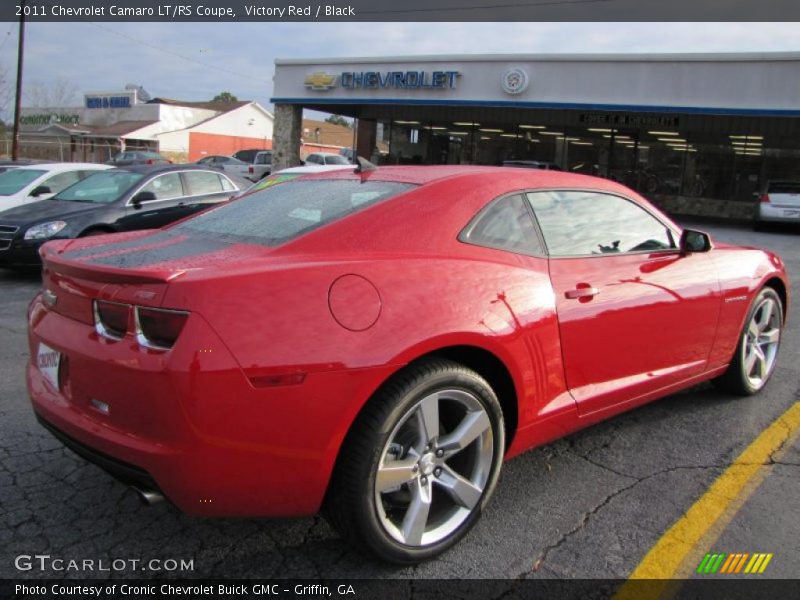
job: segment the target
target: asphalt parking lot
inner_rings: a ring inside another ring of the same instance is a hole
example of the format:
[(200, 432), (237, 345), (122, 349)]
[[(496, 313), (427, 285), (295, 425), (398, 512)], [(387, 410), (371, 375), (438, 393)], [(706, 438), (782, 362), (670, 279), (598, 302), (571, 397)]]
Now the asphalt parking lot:
[[(25, 331), (25, 308), (40, 284), (38, 277), (0, 273), (0, 440), (0, 577), (58, 577), (66, 574), (51, 570), (17, 571), (15, 556), (45, 554), (64, 559), (193, 559), (193, 572), (82, 572), (76, 576), (97, 577), (121, 576), (371, 578), (389, 577), (504, 578), (531, 577), (626, 578), (664, 533), (754, 439), (782, 413), (800, 399), (800, 309), (792, 304), (777, 370), (767, 389), (759, 397), (741, 398), (725, 395), (707, 384), (679, 393), (507, 462), (494, 499), (480, 523), (465, 540), (438, 560), (407, 569), (385, 565), (360, 555), (340, 541), (322, 518), (287, 520), (217, 520), (188, 518), (166, 503), (144, 508), (133, 493), (96, 467), (76, 457), (35, 422), (26, 394), (23, 373), (28, 354)], [(783, 455), (769, 462), (764, 481), (720, 531), (713, 548), (730, 552), (769, 552), (775, 554), (764, 577), (796, 577), (800, 564), (800, 450), (790, 439)], [(797, 231), (752, 232), (745, 227), (700, 225), (722, 241), (760, 246), (779, 251), (787, 264), (795, 291), (800, 289), (800, 238)]]

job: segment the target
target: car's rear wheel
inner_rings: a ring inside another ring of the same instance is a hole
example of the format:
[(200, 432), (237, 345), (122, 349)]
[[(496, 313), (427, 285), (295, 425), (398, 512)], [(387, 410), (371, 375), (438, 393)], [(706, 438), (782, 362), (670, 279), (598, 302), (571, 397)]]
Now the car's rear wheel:
[(776, 364), (783, 326), (783, 306), (779, 295), (771, 287), (765, 287), (756, 296), (751, 305), (733, 358), (726, 372), (715, 381), (722, 388), (740, 395), (752, 395), (763, 389), (773, 372)]
[(343, 536), (367, 547), (384, 559), (399, 563), (413, 563), (436, 556), (455, 544), (476, 523), (495, 486), (502, 462), (505, 442), (502, 412), (494, 392), (487, 382), (475, 372), (451, 361), (435, 359), (415, 364), (393, 380), (365, 407), (347, 438), (335, 470), (325, 507), (326, 516)]

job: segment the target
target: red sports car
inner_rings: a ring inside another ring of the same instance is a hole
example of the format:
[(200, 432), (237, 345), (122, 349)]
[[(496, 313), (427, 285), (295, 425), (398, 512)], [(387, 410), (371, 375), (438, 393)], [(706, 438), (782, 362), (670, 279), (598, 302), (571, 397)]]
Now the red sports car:
[(705, 233), (682, 229), (629, 189), (610, 181), (556, 171), (473, 167), (388, 167), (359, 173), (348, 170), (305, 177), (261, 190), (165, 229), (47, 243), (42, 249), (44, 289), (29, 306), (30, 358), (27, 379), (34, 410), (44, 426), (78, 452), (154, 499), (163, 495), (188, 514), (212, 516), (300, 516), (323, 510), (342, 534), (395, 562), (414, 562), (434, 556), (456, 543), (475, 523), (490, 498), (504, 459), (679, 389), (710, 378), (737, 394), (756, 394), (774, 370), (790, 293), (781, 258), (768, 252), (713, 243)]

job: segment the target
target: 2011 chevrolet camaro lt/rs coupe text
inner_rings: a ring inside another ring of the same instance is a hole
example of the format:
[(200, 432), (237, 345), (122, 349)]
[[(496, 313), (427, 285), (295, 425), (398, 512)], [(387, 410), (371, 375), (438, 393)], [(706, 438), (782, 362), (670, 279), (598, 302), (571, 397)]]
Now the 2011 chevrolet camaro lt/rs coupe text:
[(481, 167), (384, 167), (373, 169), (368, 168), (310, 175), (260, 190), (164, 229), (49, 242), (42, 247), (43, 289), (29, 308), (30, 361), (26, 376), (36, 416), (65, 444), (150, 497), (164, 496), (188, 514), (211, 516), (300, 516), (322, 510), (342, 534), (395, 563), (431, 558), (454, 544), (473, 526), (490, 498), (504, 459), (641, 404), (707, 379), (744, 396), (761, 390), (774, 370), (790, 292), (781, 258), (769, 252), (714, 243), (702, 232), (681, 229), (631, 190), (611, 181), (555, 171)]

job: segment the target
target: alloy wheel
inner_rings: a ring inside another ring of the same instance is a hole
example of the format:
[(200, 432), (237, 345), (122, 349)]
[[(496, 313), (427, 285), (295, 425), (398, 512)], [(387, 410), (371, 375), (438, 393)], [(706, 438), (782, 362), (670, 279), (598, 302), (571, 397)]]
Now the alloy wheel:
[(393, 429), (382, 451), (375, 478), (374, 501), (380, 524), (393, 539), (404, 545), (418, 547), (437, 543), (456, 531), (478, 507), (492, 472), (494, 449), (492, 423), (482, 403), (471, 393), (461, 389), (445, 389), (427, 395), (404, 414)]
[(780, 338), (781, 317), (779, 305), (771, 297), (764, 297), (756, 307), (747, 326), (742, 347), (743, 356), (742, 363), (746, 380), (755, 389), (760, 389), (766, 382), (775, 364)]

